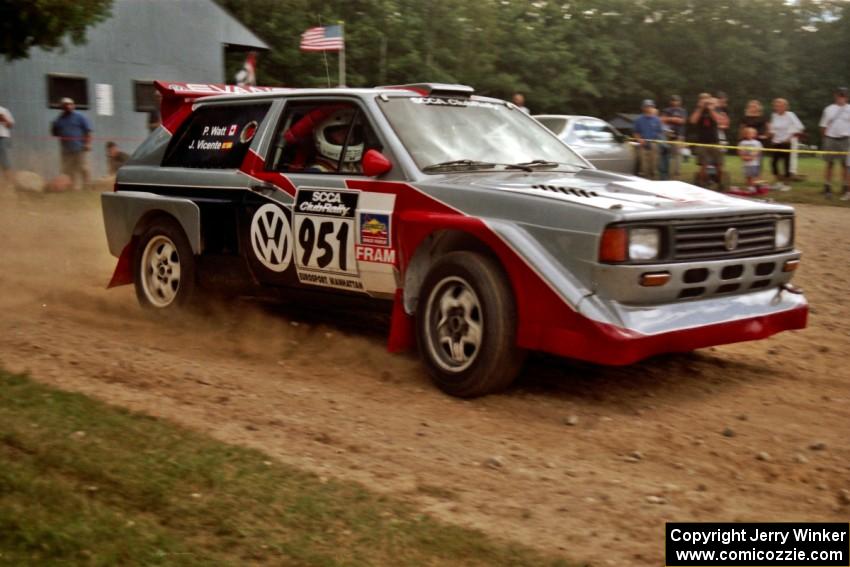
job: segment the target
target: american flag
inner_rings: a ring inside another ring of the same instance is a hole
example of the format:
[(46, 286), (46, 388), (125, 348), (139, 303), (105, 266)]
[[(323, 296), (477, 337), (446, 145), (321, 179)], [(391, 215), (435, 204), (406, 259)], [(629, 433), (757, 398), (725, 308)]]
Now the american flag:
[(303, 51), (335, 51), (344, 49), (344, 39), (342, 35), (342, 27), (339, 25), (330, 25), (332, 26), (316, 27), (310, 28), (303, 33), (301, 37), (300, 49)]

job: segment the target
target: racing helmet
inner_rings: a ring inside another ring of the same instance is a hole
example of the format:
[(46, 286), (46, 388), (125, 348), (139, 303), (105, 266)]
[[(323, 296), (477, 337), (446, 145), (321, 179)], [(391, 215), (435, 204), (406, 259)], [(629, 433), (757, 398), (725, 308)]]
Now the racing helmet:
[[(314, 137), (317, 151), (322, 156), (333, 161), (338, 161), (355, 114), (355, 109), (342, 109), (334, 112), (319, 124), (314, 130)], [(364, 146), (361, 126), (355, 124), (351, 132), (343, 162), (359, 162), (362, 156)]]

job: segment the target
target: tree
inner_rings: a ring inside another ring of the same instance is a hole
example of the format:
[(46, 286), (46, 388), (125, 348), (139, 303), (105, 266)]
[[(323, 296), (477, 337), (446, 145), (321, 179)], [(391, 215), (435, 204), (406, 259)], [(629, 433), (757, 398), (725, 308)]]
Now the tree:
[(473, 85), (480, 94), (504, 98), (521, 90), (535, 113), (588, 114), (609, 118), (617, 112), (638, 112), (641, 99), (654, 98), (663, 106), (671, 94), (680, 94), (690, 106), (701, 91), (728, 93), (733, 119), (740, 118), (747, 100), (760, 99), (768, 109), (771, 98), (785, 97), (813, 134), (822, 107), (830, 100), (833, 87), (850, 83), (850, 59), (845, 55), (850, 29), (850, 4), (839, 0), (746, 0), (491, 0), (218, 0), (268, 43), (272, 51), (260, 57), (259, 79), (262, 84), (312, 87), (336, 84), (336, 53), (326, 54), (330, 73), (326, 74), (323, 54), (299, 52), (299, 36), (307, 27), (344, 21), (349, 86), (427, 82), (455, 82)]
[(50, 50), (62, 47), (64, 39), (68, 37), (74, 44), (82, 44), (85, 40), (86, 29), (90, 26), (106, 19), (111, 15), (112, 0), (0, 0), (0, 51), (7, 60), (12, 60), (27, 57), (32, 46)]

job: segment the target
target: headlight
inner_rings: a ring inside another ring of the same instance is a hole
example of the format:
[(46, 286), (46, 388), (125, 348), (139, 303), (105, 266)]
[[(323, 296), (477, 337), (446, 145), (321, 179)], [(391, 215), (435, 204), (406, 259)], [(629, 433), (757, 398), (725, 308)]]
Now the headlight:
[(602, 235), (599, 258), (603, 262), (623, 262), (629, 260), (651, 260), (659, 257), (661, 250), (661, 230), (657, 228), (628, 228), (617, 227), (606, 229)]
[(648, 260), (657, 258), (660, 253), (660, 247), (661, 237), (660, 230), (656, 228), (634, 228), (629, 230), (628, 254), (630, 259), (635, 260)]
[(775, 248), (779, 249), (788, 247), (792, 244), (793, 230), (793, 218), (786, 218), (777, 221), (775, 232)]

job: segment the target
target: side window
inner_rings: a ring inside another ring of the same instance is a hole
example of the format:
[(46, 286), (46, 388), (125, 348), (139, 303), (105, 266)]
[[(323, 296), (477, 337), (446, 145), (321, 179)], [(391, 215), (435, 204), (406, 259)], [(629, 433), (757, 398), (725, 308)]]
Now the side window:
[(566, 141), (571, 144), (578, 143), (586, 142), (587, 131), (585, 126), (582, 121), (577, 121), (573, 123), (572, 128)]
[(270, 107), (269, 101), (264, 103), (216, 105), (203, 106), (197, 109), (178, 132), (169, 145), (162, 166), (213, 169), (234, 169), (240, 166), (261, 123)]
[(581, 140), (586, 143), (607, 144), (616, 142), (616, 137), (614, 131), (604, 122), (596, 120), (585, 120), (578, 123), (576, 126), (581, 126)]
[(285, 172), (324, 173), (332, 174), (360, 173), (362, 157), (370, 149), (381, 150), (381, 145), (362, 110), (355, 103), (336, 101), (322, 102), (293, 102), (287, 103), (266, 162), (269, 170)]

